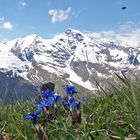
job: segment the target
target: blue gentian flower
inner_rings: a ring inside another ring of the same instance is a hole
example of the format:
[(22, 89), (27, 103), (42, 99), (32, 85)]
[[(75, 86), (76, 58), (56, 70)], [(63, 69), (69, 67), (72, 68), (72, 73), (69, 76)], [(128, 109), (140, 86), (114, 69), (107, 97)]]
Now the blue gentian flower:
[(65, 85), (67, 86), (62, 86), (64, 90), (65, 89), (67, 94), (71, 96), (75, 93), (78, 93), (74, 86)]
[(48, 107), (51, 106), (49, 107), (54, 107), (55, 103), (54, 97), (49, 97), (46, 103), (47, 103)]
[(68, 100), (64, 100), (63, 103), (65, 105), (69, 107), (70, 107), (70, 102)]
[(24, 118), (23, 119), (23, 120), (32, 119), (34, 124), (38, 123), (37, 122), (37, 116), (41, 113), (42, 109), (40, 107), (34, 114), (30, 114), (28, 115)]
[(46, 100), (42, 98), (38, 101), (34, 103), (37, 105), (43, 104), (42, 103)]
[(40, 107), (38, 108), (47, 107), (48, 108), (49, 107), (53, 107), (55, 104), (54, 98), (53, 97), (49, 97), (45, 102), (42, 102)]
[(53, 97), (55, 102), (63, 101), (62, 100), (62, 99), (60, 95), (54, 95), (56, 96), (51, 96)]
[(70, 97), (70, 99), (68, 100), (63, 100), (63, 104), (69, 107), (71, 106), (71, 105), (75, 100), (75, 98), (74, 97)]
[(50, 90), (45, 90), (47, 91), (44, 91), (41, 93), (43, 98), (48, 98), (53, 95), (55, 94), (55, 92)]
[(70, 97), (69, 102), (71, 103), (75, 101), (76, 99), (74, 97)]
[[(52, 95), (51, 93), (51, 97), (49, 94), (48, 98), (40, 99), (40, 101), (34, 103), (41, 106), (38, 107), (41, 108), (46, 107), (47, 110), (49, 107), (53, 107), (57, 105), (55, 104), (60, 101), (62, 101), (62, 99), (60, 95)], [(47, 92), (46, 91), (46, 93), (47, 93)]]
[(74, 101), (76, 102), (71, 103), (70, 107), (75, 108), (73, 109), (79, 110), (80, 108), (80, 102)]

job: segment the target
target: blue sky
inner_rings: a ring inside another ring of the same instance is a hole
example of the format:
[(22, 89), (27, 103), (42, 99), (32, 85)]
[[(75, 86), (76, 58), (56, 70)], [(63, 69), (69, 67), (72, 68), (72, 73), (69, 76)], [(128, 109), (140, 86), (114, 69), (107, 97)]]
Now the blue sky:
[[(0, 41), (5, 40), (13, 39), (27, 35), (36, 34), (44, 38), (52, 38), (56, 34), (63, 32), (68, 28), (72, 28), (95, 35), (94, 33), (98, 33), (100, 34), (105, 32), (109, 33), (111, 32), (116, 33), (124, 31), (129, 29), (131, 32), (137, 29), (140, 29), (140, 0), (0, 0)], [(128, 7), (124, 10), (121, 10), (122, 6)]]

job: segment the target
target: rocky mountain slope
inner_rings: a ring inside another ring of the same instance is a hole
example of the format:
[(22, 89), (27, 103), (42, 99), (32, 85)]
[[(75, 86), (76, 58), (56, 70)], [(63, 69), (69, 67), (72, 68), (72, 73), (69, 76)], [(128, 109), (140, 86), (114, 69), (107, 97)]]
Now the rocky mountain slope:
[[(31, 35), (16, 39), (8, 42), (0, 43), (0, 74), (4, 76), (0, 76), (0, 84), (4, 79), (8, 79), (6, 83), (10, 85), (10, 81), (12, 78), (14, 82), (17, 78), (19, 79), (15, 85), (7, 86), (8, 89), (13, 89), (17, 84), (21, 85), (16, 88), (16, 92), (20, 92), (18, 89), (22, 88), (23, 85), (28, 85), (29, 87), (40, 84), (45, 81), (50, 81), (54, 82), (58, 80), (67, 81), (73, 82), (81, 86), (90, 90), (94, 90), (96, 87), (96, 79), (98, 82), (105, 83), (106, 79), (112, 78), (112, 73), (115, 71), (122, 73), (127, 73), (132, 70), (136, 70), (139, 71), (140, 61), (140, 48), (136, 48), (128, 47), (117, 45), (112, 42), (104, 42), (100, 40), (95, 40), (90, 38), (86, 35), (76, 30), (72, 29), (68, 29), (63, 33), (58, 35), (54, 38), (50, 40), (46, 40), (36, 35)], [(5, 87), (1, 84), (1, 88), (0, 95), (2, 95)], [(26, 89), (22, 94), (24, 95), (25, 91), (27, 95)], [(21, 82), (21, 84), (18, 83)]]

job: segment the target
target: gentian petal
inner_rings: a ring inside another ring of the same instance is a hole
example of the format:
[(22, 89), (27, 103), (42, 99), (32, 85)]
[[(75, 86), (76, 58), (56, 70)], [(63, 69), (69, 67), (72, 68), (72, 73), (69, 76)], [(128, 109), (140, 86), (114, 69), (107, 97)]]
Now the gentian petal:
[(23, 120), (32, 119), (34, 124), (37, 122), (37, 116), (41, 113), (42, 109), (40, 107), (34, 114), (30, 114), (28, 115), (24, 118), (23, 119)]
[(75, 101), (75, 98), (74, 97), (70, 97), (69, 102), (71, 103)]
[(74, 93), (78, 93), (74, 86), (72, 86), (66, 85), (64, 88), (64, 86), (61, 88), (65, 89), (66, 93), (70, 95), (71, 97)]
[(42, 109), (40, 107), (34, 114), (35, 118), (36, 117), (41, 113)]
[(50, 97), (50, 96), (55, 94), (55, 92), (50, 90), (45, 90), (47, 91), (43, 91), (42, 94), (43, 97), (46, 98)]
[(34, 103), (37, 105), (40, 105), (42, 103), (39, 101)]
[(30, 114), (28, 115), (24, 118), (23, 119), (23, 120), (32, 119), (34, 118), (34, 114)]
[(53, 96), (55, 97), (54, 101), (55, 99), (55, 102), (61, 101), (62, 99), (60, 95)]
[(69, 107), (70, 107), (70, 102), (68, 100), (64, 100), (63, 103), (65, 105)]
[(73, 107), (75, 109), (80, 109), (80, 102), (74, 102), (72, 103), (71, 103), (70, 107)]

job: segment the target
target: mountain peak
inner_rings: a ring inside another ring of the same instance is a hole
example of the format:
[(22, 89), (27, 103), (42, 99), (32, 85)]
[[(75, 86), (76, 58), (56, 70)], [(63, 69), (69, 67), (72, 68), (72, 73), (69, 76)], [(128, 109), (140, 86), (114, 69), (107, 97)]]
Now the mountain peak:
[(80, 31), (72, 28), (67, 28), (69, 29), (66, 29), (64, 33), (67, 35), (70, 34), (79, 34), (83, 36), (87, 36)]
[(31, 34), (31, 35), (24, 36), (20, 39), (26, 40), (30, 40), (30, 42), (34, 41), (34, 39), (42, 38), (40, 37), (39, 36), (35, 34)]
[(81, 33), (80, 31), (72, 28), (67, 28), (65, 31), (65, 33), (70, 32)]
[(77, 40), (79, 42), (85, 41), (86, 42), (91, 42), (91, 39), (85, 34), (78, 30), (70, 28), (68, 28), (68, 30), (67, 28), (63, 34), (65, 36), (67, 36), (74, 39), (75, 40)]

